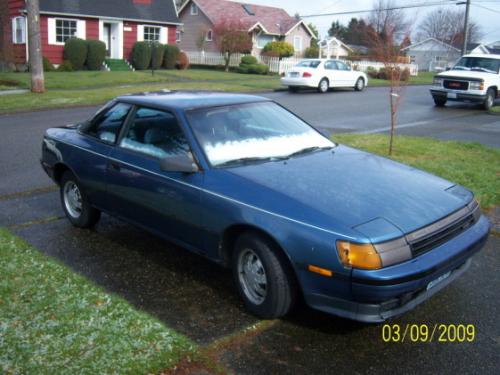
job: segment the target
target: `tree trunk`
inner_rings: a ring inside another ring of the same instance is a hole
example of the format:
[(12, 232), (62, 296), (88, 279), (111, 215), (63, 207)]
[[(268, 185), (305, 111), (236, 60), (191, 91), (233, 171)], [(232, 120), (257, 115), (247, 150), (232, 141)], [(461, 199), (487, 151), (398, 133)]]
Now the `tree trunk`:
[(393, 141), (395, 133), (396, 121), (396, 111), (395, 94), (392, 87), (391, 86), (390, 95), (390, 103), (391, 123), (390, 135), (389, 150), (389, 155), (392, 155), (393, 149)]
[(31, 91), (35, 93), (41, 93), (45, 92), (45, 88), (42, 53), (41, 48), (40, 26), (39, 5), (39, 0), (27, 0), (26, 5), (27, 10), (28, 30), (29, 64), (31, 75)]
[(226, 53), (224, 57), (225, 59), (225, 72), (229, 72), (229, 68), (230, 62), (231, 53), (227, 52)]

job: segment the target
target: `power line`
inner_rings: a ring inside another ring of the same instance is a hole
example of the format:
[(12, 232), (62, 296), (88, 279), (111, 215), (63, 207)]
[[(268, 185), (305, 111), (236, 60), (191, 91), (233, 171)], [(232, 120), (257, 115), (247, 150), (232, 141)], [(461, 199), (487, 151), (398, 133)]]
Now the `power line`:
[(445, 2), (442, 1), (438, 2), (433, 2), (410, 5), (393, 7), (381, 9), (369, 9), (353, 11), (349, 11), (330, 13), (315, 14), (307, 15), (301, 15), (300, 18), (307, 18), (327, 16), (347, 15), (352, 14), (371, 13), (374, 11), (388, 11), (404, 9), (419, 8), (423, 7), (432, 6), (453, 5), (449, 2)]
[(479, 5), (476, 3), (471, 3), (473, 6), (478, 7), (483, 9), (488, 10), (492, 12), (500, 14), (500, 11), (499, 10), (491, 9), (491, 8), (480, 5)]

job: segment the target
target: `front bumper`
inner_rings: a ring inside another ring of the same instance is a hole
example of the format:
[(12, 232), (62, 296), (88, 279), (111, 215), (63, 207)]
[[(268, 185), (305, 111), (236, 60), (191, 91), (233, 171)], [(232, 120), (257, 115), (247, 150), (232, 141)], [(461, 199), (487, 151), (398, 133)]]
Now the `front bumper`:
[[(478, 103), (483, 103), (486, 99), (486, 95), (480, 94), (472, 94), (463, 92), (451, 91), (446, 91), (434, 89), (430, 90), (432, 96), (437, 99), (444, 99), (452, 101), (464, 101)], [(448, 93), (456, 94), (456, 98), (448, 97)]]
[[(472, 256), (480, 250), (486, 243), (490, 227), (488, 220), (482, 215), (478, 222), (464, 232), (449, 241), (422, 255), (404, 263), (373, 271), (353, 270), (352, 274), (351, 289), (352, 300), (314, 292), (305, 294), (305, 298), (308, 304), (314, 308), (339, 316), (359, 321), (371, 323), (378, 323), (407, 312), (428, 299), (453, 281), (466, 271), (470, 264)], [(432, 288), (428, 288), (430, 283), (449, 273), (449, 276), (437, 283)]]

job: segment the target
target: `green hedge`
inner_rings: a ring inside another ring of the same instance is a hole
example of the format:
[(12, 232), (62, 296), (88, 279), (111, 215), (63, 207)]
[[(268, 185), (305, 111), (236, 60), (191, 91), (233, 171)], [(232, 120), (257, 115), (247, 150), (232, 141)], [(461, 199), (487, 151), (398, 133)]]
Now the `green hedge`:
[(144, 70), (149, 68), (151, 63), (152, 58), (152, 54), (151, 43), (142, 41), (135, 43), (133, 47), (132, 54), (132, 64), (136, 70)]
[(309, 47), (305, 50), (304, 57), (307, 58), (318, 58), (319, 54), (319, 49), (316, 47)]
[(253, 56), (249, 55), (241, 57), (241, 62), (239, 65), (238, 71), (239, 73), (248, 74), (260, 74), (264, 75), (269, 73), (269, 68), (267, 65), (259, 64), (257, 59)]
[(87, 40), (87, 46), (88, 52), (87, 54), (86, 65), (89, 70), (99, 70), (101, 69), (106, 56), (106, 46), (104, 42), (97, 40)]
[(165, 45), (164, 48), (165, 48), (164, 55), (163, 63), (163, 67), (167, 69), (174, 69), (176, 66), (179, 56), (180, 52), (179, 48), (175, 45)]
[(64, 51), (64, 60), (70, 61), (73, 69), (76, 70), (81, 70), (84, 68), (87, 58), (88, 50), (87, 43), (85, 40), (77, 38), (70, 38), (65, 42)]
[(294, 47), (289, 43), (282, 41), (273, 41), (275, 42), (270, 42), (266, 44), (263, 50), (264, 55), (265, 54), (267, 53), (272, 54), (278, 54), (280, 58), (283, 58), (293, 56), (294, 52)]
[(246, 55), (241, 58), (241, 64), (239, 65), (253, 65), (258, 64), (258, 62), (257, 58), (251, 55)]
[(57, 69), (57, 71), (62, 72), (70, 72), (74, 71), (74, 69), (72, 63), (68, 60), (64, 60), (62, 64), (61, 63)]
[(54, 65), (50, 62), (48, 58), (44, 56), (43, 59), (43, 68), (44, 72), (50, 72), (55, 70), (55, 69)]
[(161, 68), (163, 64), (164, 55), (165, 51), (165, 45), (158, 43), (151, 43), (151, 50), (152, 54), (151, 63), (151, 68), (156, 69), (154, 70)]

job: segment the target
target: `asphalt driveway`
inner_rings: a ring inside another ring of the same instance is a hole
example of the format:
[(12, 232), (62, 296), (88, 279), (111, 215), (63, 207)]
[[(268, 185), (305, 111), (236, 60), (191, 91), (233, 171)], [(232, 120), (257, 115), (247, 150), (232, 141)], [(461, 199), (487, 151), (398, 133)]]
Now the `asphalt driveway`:
[[(0, 226), (6, 226), (44, 253), (54, 257), (111, 292), (121, 295), (132, 304), (164, 321), (167, 325), (190, 337), (211, 352), (211, 356), (231, 372), (241, 374), (323, 373), (384, 373), (396, 371), (404, 373), (497, 373), (499, 364), (500, 336), (498, 289), (500, 282), (500, 237), (491, 236), (484, 250), (474, 257), (472, 267), (459, 279), (430, 300), (404, 316), (390, 322), (404, 327), (408, 324), (473, 324), (477, 330), (474, 342), (387, 343), (382, 340), (382, 325), (364, 325), (317, 312), (301, 305), (286, 319), (263, 322), (246, 313), (236, 294), (230, 273), (203, 259), (134, 227), (105, 215), (94, 230), (80, 230), (72, 227), (63, 217), (57, 193), (39, 167), (40, 141), (45, 128), (85, 119), (94, 112), (96, 108), (78, 108), (0, 116)], [(315, 126), (332, 131), (384, 132), (388, 123), (387, 114), (380, 110), (386, 101), (386, 88), (371, 88), (360, 94), (347, 91), (321, 95), (311, 92), (292, 94), (284, 92), (266, 94), (298, 113)], [(500, 119), (468, 105), (453, 105), (444, 109), (435, 109), (425, 87), (408, 87), (400, 115), (401, 133), (480, 142), (500, 148)]]

